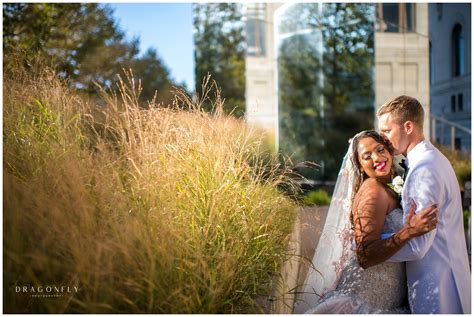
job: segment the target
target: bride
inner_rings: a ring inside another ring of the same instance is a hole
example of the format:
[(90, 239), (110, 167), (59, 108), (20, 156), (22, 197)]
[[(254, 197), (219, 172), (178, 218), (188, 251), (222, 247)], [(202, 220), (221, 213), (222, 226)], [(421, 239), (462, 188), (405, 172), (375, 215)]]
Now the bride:
[[(388, 259), (410, 239), (435, 229), (437, 206), (432, 206), (415, 215), (416, 206), (414, 201), (404, 225), (402, 211), (399, 204), (398, 195), (389, 186), (394, 173), (393, 164), (393, 149), (388, 141), (375, 131), (370, 130), (360, 132), (352, 138), (341, 168), (333, 195), (326, 222), (312, 262), (314, 266), (307, 275), (302, 294), (298, 299), (294, 308), (294, 313), (341, 314), (348, 313), (355, 314), (378, 313), (410, 313), (407, 300), (407, 286), (404, 263), (383, 262)], [(390, 245), (391, 253), (380, 251)]]

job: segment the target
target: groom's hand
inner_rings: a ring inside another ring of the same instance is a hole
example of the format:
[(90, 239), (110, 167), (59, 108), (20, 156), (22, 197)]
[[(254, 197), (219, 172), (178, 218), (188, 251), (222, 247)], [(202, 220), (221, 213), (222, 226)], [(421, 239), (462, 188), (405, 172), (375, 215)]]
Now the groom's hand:
[(438, 209), (436, 204), (433, 205), (422, 210), (417, 214), (415, 213), (416, 207), (416, 203), (413, 201), (409, 211), (406, 218), (406, 223), (410, 237), (415, 237), (420, 236), (436, 228), (438, 215)]

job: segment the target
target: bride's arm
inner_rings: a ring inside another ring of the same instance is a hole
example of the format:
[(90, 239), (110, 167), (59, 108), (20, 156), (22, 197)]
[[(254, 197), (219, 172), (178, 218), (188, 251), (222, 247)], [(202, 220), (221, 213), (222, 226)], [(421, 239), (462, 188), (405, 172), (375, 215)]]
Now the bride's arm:
[(419, 214), (415, 216), (413, 205), (410, 211), (411, 215), (410, 221), (400, 230), (389, 238), (382, 240), (380, 239), (384, 224), (386, 215), (390, 206), (389, 200), (392, 199), (382, 185), (374, 179), (368, 179), (364, 183), (360, 190), (359, 197), (354, 204), (353, 208), (357, 259), (362, 268), (366, 268), (383, 262), (391, 257), (407, 243), (411, 238), (421, 235), (434, 228), (436, 223), (435, 214), (436, 210), (434, 206), (425, 209)]

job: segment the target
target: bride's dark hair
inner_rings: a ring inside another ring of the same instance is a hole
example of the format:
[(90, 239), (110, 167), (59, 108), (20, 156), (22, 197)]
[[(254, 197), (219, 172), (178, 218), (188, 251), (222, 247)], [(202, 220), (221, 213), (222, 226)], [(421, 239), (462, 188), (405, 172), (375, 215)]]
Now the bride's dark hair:
[(368, 178), (368, 175), (364, 171), (359, 161), (358, 147), (360, 140), (369, 137), (373, 139), (377, 142), (383, 145), (389, 152), (393, 157), (394, 150), (393, 146), (388, 139), (374, 130), (367, 130), (360, 132), (353, 137), (351, 141), (351, 162), (352, 162), (355, 175), (356, 175), (352, 190), (350, 219), (353, 226), (352, 204), (355, 196), (364, 180)]

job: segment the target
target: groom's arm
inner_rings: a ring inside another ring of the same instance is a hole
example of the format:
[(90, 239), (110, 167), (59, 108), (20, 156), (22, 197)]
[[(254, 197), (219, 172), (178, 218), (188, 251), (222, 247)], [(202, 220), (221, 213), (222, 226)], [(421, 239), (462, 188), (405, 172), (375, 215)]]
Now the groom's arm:
[(387, 239), (381, 240), (380, 238), (383, 228), (387, 212), (392, 208), (390, 202), (393, 198), (388, 197), (387, 191), (382, 184), (374, 179), (368, 179), (363, 184), (359, 192), (359, 196), (355, 201), (353, 206), (354, 220), (354, 229), (356, 244), (356, 251), (359, 264), (361, 267), (366, 268), (384, 262), (392, 256), (404, 246), (410, 239), (413, 235), (413, 228), (408, 226), (403, 227), (402, 229)]
[[(404, 200), (403, 207), (405, 212), (410, 203), (413, 199), (417, 205), (416, 213), (420, 212), (420, 210), (433, 204), (441, 205), (439, 204), (443, 197), (441, 182), (436, 179), (436, 171), (432, 169), (431, 170), (427, 164), (424, 164), (413, 170), (404, 190)], [(390, 262), (397, 262), (414, 261), (422, 259), (426, 254), (432, 245), (437, 231), (436, 229), (435, 229), (421, 236), (410, 239), (402, 248), (387, 260)], [(442, 214), (438, 216), (441, 218)]]

